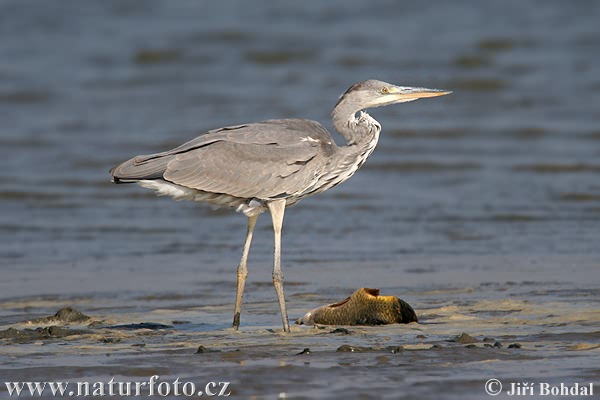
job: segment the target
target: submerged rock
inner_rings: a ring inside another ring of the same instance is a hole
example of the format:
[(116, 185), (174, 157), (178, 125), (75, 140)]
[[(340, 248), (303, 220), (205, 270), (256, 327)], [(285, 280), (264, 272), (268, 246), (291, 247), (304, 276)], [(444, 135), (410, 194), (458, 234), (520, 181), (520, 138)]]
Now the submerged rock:
[(219, 350), (209, 349), (203, 345), (199, 345), (198, 350), (197, 348), (196, 354), (210, 353), (219, 352), (221, 351)]
[(342, 345), (335, 351), (338, 352), (369, 352), (375, 350), (371, 347), (354, 346), (348, 345)]
[(346, 335), (351, 335), (353, 332), (345, 328), (337, 328), (333, 330), (328, 333), (333, 334), (340, 333)]
[(158, 323), (148, 322), (144, 322), (140, 323), (134, 323), (121, 325), (107, 326), (112, 329), (131, 330), (138, 330), (145, 329), (154, 330), (171, 329), (174, 327), (171, 325), (167, 325)]
[(385, 350), (391, 353), (397, 353), (402, 352), (404, 351), (404, 347), (400, 346), (389, 346), (385, 348)]
[(479, 340), (464, 332), (462, 334), (449, 341), (464, 344), (470, 344), (479, 342)]
[(14, 328), (10, 328), (0, 331), (0, 339), (12, 339), (18, 342), (24, 343), (38, 340), (62, 338), (69, 336), (89, 333), (88, 331), (80, 330), (73, 330), (58, 326), (51, 326), (47, 327), (39, 327), (35, 329), (29, 329), (19, 330)]
[(24, 322), (31, 324), (43, 324), (68, 323), (83, 322), (87, 321), (92, 318), (71, 307), (65, 307), (58, 310), (55, 315), (46, 317), (38, 318), (26, 321)]
[(395, 296), (379, 296), (379, 289), (361, 288), (356, 291), (349, 297), (341, 302), (334, 304), (320, 307), (309, 312), (301, 318), (296, 321), (296, 324), (313, 325), (313, 324), (332, 325), (378, 325), (385, 324), (418, 322), (418, 318), (412, 307), (409, 304)]

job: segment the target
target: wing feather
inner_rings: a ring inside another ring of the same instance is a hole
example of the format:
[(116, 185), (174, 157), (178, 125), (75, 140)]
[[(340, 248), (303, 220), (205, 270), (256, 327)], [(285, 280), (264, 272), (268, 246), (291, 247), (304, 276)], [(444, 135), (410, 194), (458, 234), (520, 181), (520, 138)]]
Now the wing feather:
[(133, 180), (161, 178), (179, 185), (207, 192), (222, 193), (237, 197), (267, 199), (298, 193), (307, 188), (321, 172), (337, 148), (330, 135), (318, 122), (297, 119), (271, 120), (253, 124), (233, 126), (210, 131), (172, 150), (155, 154), (135, 157), (110, 171), (116, 178)]

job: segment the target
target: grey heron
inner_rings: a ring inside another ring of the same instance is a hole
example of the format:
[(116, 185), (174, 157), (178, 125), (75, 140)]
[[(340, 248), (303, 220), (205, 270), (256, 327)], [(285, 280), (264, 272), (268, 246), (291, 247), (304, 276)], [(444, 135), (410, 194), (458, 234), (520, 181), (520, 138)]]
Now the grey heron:
[(381, 128), (380, 124), (363, 110), (371, 108), (416, 100), (420, 98), (441, 96), (452, 93), (444, 90), (399, 86), (376, 80), (366, 80), (352, 86), (341, 95), (332, 112), (333, 125), (346, 142), (344, 146), (338, 146), (328, 131), (319, 122), (303, 119), (278, 119), (221, 128), (209, 131), (174, 149), (156, 154), (136, 156), (111, 169), (113, 183), (137, 183), (143, 187), (155, 190), (158, 195), (168, 195), (177, 200), (188, 200), (208, 203), (214, 206), (233, 208), (247, 217), (247, 231), (241, 259), (237, 269), (237, 289), (233, 323), (235, 330), (239, 327), (243, 293), (247, 274), (247, 261), (254, 228), (259, 215), (267, 210), (271, 213), (274, 235), (274, 257), (272, 277), (278, 299), (284, 331), (290, 332), (284, 294), (280, 252), (281, 248), (281, 232), (285, 208), (304, 198), (327, 190), (345, 181), (357, 171), (373, 151), (378, 141)]

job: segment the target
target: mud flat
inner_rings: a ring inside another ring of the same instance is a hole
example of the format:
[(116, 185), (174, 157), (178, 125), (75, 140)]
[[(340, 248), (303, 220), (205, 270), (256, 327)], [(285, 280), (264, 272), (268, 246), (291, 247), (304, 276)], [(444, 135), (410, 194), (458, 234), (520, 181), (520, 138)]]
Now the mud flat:
[[(600, 357), (600, 312), (598, 308), (598, 289), (570, 278), (560, 282), (565, 260), (540, 259), (535, 263), (503, 258), (503, 263), (538, 270), (541, 280), (512, 281), (510, 267), (497, 274), (510, 279), (490, 279), (500, 259), (472, 258), (480, 267), (462, 275), (439, 268), (429, 268), (413, 259), (408, 262), (417, 273), (405, 273), (407, 286), (414, 288), (397, 294), (408, 300), (419, 315), (419, 323), (372, 326), (292, 326), (292, 334), (283, 334), (279, 325), (275, 298), (267, 282), (254, 281), (249, 284), (250, 299), (245, 306), (241, 328), (238, 332), (230, 328), (231, 304), (220, 302), (231, 283), (214, 284), (219, 280), (220, 272), (205, 276), (197, 300), (186, 285), (165, 282), (161, 290), (121, 291), (117, 283), (114, 292), (16, 297), (1, 302), (0, 359), (3, 381), (73, 381), (108, 382), (111, 378), (122, 381), (147, 381), (155, 374), (163, 381), (193, 382), (199, 387), (208, 382), (230, 382), (229, 389), (234, 397), (337, 398), (341, 396), (391, 398), (438, 398), (440, 391), (451, 397), (480, 398), (485, 395), (484, 383), (493, 377), (505, 383), (506, 390), (515, 382), (598, 384)], [(328, 290), (297, 280), (299, 271), (291, 270), (288, 297), (291, 317), (301, 316), (310, 309), (352, 293), (349, 282), (362, 277), (340, 279), (340, 287)], [(579, 268), (593, 268), (593, 260), (578, 260)], [(384, 281), (386, 268), (377, 268), (384, 276), (372, 275), (371, 281)], [(465, 259), (444, 262), (454, 271)], [(58, 305), (67, 303), (76, 309), (57, 309)], [(41, 280), (36, 283), (52, 286), (52, 280)], [(329, 266), (334, 270), (348, 266)]]

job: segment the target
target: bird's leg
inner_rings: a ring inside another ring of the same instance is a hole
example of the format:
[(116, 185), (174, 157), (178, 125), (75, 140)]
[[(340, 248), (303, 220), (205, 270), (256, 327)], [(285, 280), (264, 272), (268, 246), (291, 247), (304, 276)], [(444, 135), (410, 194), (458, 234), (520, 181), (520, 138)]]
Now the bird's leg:
[(237, 270), (237, 290), (233, 324), (234, 329), (238, 330), (240, 323), (240, 319), (242, 300), (246, 278), (248, 274), (247, 267), (247, 259), (255, 225), (258, 218), (258, 215), (248, 217), (248, 224), (246, 237), (242, 257)]
[(290, 332), (283, 287), (283, 274), (281, 268), (281, 233), (285, 207), (286, 201), (285, 199), (279, 199), (268, 203), (268, 207), (272, 217), (274, 234), (274, 263), (272, 276), (279, 303), (282, 318), (283, 326), (285, 332)]

